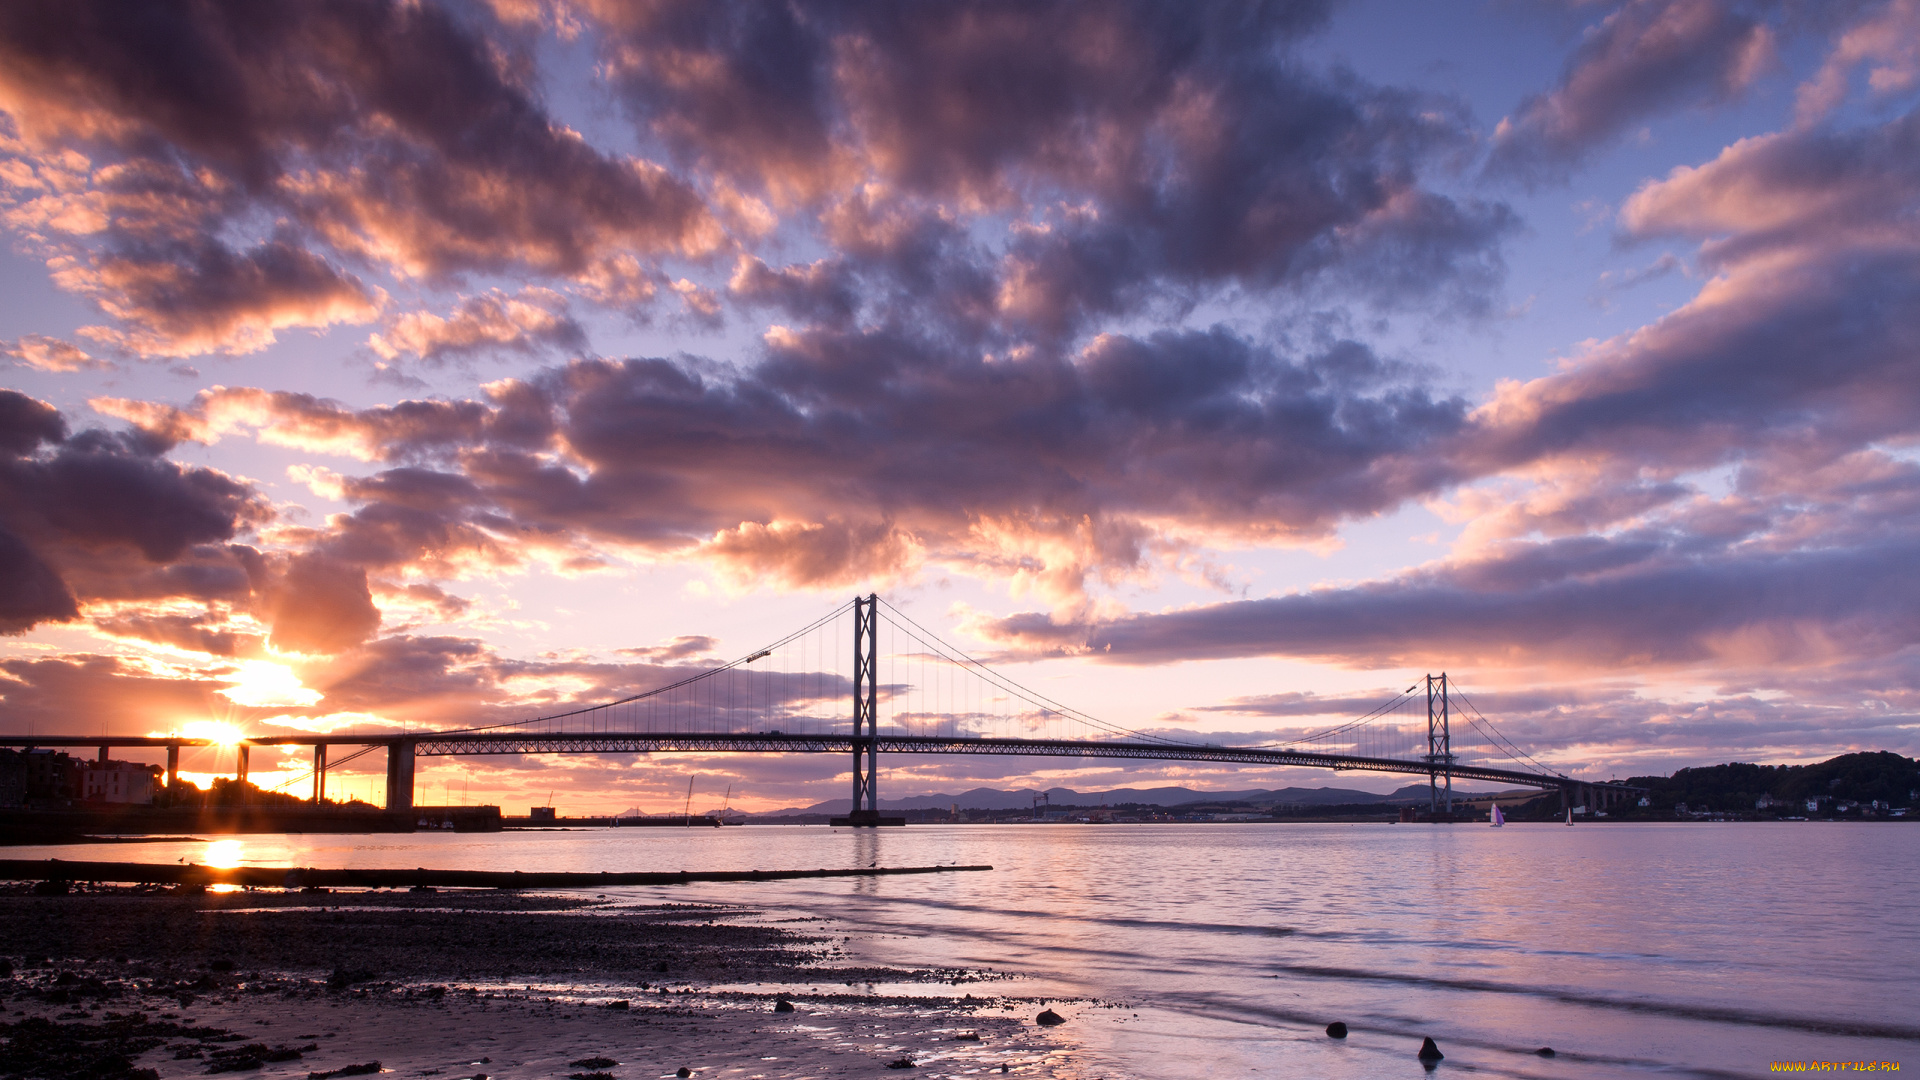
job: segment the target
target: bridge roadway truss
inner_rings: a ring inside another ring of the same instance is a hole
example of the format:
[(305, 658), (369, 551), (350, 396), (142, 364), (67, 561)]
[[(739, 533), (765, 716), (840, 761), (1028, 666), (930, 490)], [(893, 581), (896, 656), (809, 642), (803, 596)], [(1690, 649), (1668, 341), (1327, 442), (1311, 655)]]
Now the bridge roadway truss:
[[(1426, 775), (1435, 770), (1427, 761), (1353, 756), (1278, 749), (1115, 741), (880, 736), (857, 741), (881, 753), (1070, 757), (1197, 761), (1371, 771)], [(445, 756), (491, 754), (718, 752), (808, 753), (850, 754), (857, 742), (847, 735), (796, 735), (770, 733), (717, 735), (668, 734), (664, 735), (465, 733), (411, 738), (416, 756)], [(1559, 790), (1574, 782), (1564, 778), (1519, 771), (1462, 764), (1456, 761), (1450, 769), (1455, 777)]]
[[(314, 799), (317, 806), (324, 790), (325, 746), (385, 747), (387, 751), (387, 808), (404, 814), (412, 809), (416, 757), (577, 753), (800, 753), (873, 755), (879, 753), (1057, 757), (1210, 762), (1393, 773), (1431, 777), (1449, 771), (1453, 777), (1558, 791), (1570, 805), (1608, 806), (1640, 790), (1616, 783), (1590, 783), (1559, 776), (1451, 762), (1450, 766), (1427, 759), (1395, 759), (1281, 749), (1152, 742), (903, 736), (806, 735), (768, 732), (739, 734), (631, 734), (493, 731), (379, 735), (349, 734), (249, 737), (242, 746), (289, 745), (314, 746), (317, 770)], [(175, 736), (17, 736), (0, 738), (0, 746), (98, 748), (103, 761), (109, 747), (165, 747), (168, 751), (168, 784), (176, 782), (180, 748), (221, 745), (209, 739)]]

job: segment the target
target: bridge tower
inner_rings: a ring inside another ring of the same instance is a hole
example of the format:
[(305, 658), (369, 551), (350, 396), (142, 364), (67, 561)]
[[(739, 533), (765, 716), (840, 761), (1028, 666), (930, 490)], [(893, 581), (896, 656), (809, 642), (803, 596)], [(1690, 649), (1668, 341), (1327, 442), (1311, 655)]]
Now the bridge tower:
[[(1437, 815), (1444, 811), (1449, 821), (1452, 813), (1451, 779), (1453, 759), (1450, 743), (1450, 707), (1447, 675), (1443, 672), (1438, 677), (1426, 675), (1428, 715), (1428, 748), (1425, 757), (1428, 764), (1430, 787), (1430, 813)], [(1439, 785), (1444, 777), (1444, 795)]]
[(854, 600), (854, 659), (852, 733), (852, 797), (850, 814), (846, 817), (829, 819), (832, 825), (860, 826), (905, 825), (904, 818), (884, 818), (879, 815), (877, 793), (877, 738), (879, 734), (877, 714), (877, 652), (878, 604), (877, 593)]

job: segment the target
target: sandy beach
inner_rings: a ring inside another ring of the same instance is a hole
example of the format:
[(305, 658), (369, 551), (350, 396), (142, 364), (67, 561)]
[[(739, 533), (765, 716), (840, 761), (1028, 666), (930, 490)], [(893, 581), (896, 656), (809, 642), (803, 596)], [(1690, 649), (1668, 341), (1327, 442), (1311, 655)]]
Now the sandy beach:
[[(992, 973), (955, 970), (909, 971), (842, 964), (841, 940), (822, 919), (763, 922), (751, 906), (625, 905), (599, 896), (485, 891), (232, 892), (107, 888), (41, 897), (20, 886), (0, 894), (0, 939), (9, 970), (0, 983), (7, 1010), (0, 1032), (0, 1077), (195, 1077), (224, 1072), (290, 1077), (347, 1076), (378, 1061), (381, 1074), (405, 1077), (648, 1077), (1075, 1076), (1073, 1026), (1091, 1003), (1023, 1000), (996, 995)], [(1069, 1022), (1044, 1028), (1034, 1018), (1049, 1007)]]

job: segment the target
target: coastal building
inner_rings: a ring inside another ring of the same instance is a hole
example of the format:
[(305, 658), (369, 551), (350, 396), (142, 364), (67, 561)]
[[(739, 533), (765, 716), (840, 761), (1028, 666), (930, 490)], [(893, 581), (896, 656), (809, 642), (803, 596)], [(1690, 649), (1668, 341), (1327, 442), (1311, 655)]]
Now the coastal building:
[(88, 801), (128, 804), (152, 804), (157, 786), (160, 766), (118, 761), (88, 763), (81, 771), (81, 798)]
[(26, 765), (26, 801), (31, 804), (52, 805), (64, 805), (79, 797), (81, 786), (81, 764), (66, 753), (43, 749), (30, 749), (25, 753)]
[(10, 749), (0, 748), (0, 808), (19, 808), (24, 806), (27, 792), (27, 767), (24, 753)]

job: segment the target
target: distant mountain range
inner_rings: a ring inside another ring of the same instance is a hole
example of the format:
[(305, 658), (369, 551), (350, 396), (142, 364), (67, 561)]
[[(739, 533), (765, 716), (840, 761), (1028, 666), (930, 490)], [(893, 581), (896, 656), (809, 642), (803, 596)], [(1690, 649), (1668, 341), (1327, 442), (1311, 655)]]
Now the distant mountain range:
[[(1380, 804), (1425, 801), (1429, 792), (1426, 784), (1415, 784), (1385, 794), (1338, 788), (1249, 789), (1233, 791), (1202, 791), (1181, 787), (1125, 788), (1094, 792), (1081, 792), (1057, 787), (1044, 791), (1050, 805), (1092, 807), (1134, 804), (1167, 807), (1206, 803), (1274, 803), (1313, 806), (1348, 804)], [(1030, 808), (1041, 792), (1030, 788), (1015, 791), (977, 788), (956, 795), (943, 793), (880, 801), (881, 810), (947, 809), (957, 804), (962, 810), (1013, 810)], [(759, 818), (814, 814), (847, 814), (851, 799), (835, 799), (803, 807), (788, 808), (752, 815)], [(1456, 785), (1455, 794), (1465, 793), (1465, 789)]]

